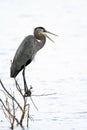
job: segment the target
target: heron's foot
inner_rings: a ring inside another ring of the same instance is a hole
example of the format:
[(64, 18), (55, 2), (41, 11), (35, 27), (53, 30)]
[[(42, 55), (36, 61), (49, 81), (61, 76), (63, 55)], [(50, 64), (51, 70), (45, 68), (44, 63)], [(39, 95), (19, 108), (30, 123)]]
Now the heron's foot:
[(29, 90), (27, 87), (27, 90), (25, 92), (24, 97), (31, 97), (32, 91), (31, 93), (32, 87), (31, 85)]

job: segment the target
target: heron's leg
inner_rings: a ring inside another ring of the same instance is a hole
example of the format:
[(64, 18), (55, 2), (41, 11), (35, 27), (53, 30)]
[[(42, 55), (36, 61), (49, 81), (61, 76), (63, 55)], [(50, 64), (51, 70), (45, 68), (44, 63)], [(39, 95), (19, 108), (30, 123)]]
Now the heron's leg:
[(28, 87), (26, 82), (25, 73), (25, 68), (24, 66), (23, 73), (22, 72), (23, 76), (24, 86), (25, 96), (28, 92)]
[(25, 92), (24, 96), (26, 97), (30, 96), (29, 97), (31, 96), (31, 93), (32, 85), (29, 90), (26, 82), (25, 73), (25, 66), (22, 73), (23, 75), (24, 87), (24, 92)]

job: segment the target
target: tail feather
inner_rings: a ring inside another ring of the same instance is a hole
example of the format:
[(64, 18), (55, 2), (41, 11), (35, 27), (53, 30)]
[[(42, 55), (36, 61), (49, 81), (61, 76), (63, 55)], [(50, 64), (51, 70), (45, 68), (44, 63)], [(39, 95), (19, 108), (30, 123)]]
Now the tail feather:
[(11, 65), (10, 72), (10, 77), (14, 77), (15, 78), (22, 69), (26, 66), (31, 63), (32, 59), (30, 59), (26, 62), (27, 63), (21, 66), (18, 66), (14, 61)]
[(22, 65), (19, 69), (16, 65), (12, 64), (10, 70), (10, 77), (11, 77), (15, 78), (18, 74), (24, 67), (24, 65)]
[(10, 72), (10, 77), (11, 77), (15, 78), (19, 72), (17, 71), (19, 70), (15, 69), (13, 65), (11, 65)]

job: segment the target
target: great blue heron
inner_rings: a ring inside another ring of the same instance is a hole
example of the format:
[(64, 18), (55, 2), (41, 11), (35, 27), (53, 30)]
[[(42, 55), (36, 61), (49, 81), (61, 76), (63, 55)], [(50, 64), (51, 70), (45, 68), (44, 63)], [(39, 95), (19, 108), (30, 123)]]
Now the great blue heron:
[(31, 63), (31, 62), (34, 58), (35, 54), (43, 47), (46, 41), (46, 37), (52, 41), (53, 43), (53, 41), (47, 34), (47, 33), (57, 36), (57, 35), (47, 31), (47, 30), (42, 27), (36, 27), (34, 30), (34, 35), (30, 35), (26, 37), (25, 38), (20, 45), (17, 50), (12, 63), (11, 66), (10, 72), (10, 76), (15, 78), (22, 69), (23, 69), (23, 73), (24, 87), (25, 94), (28, 95), (28, 89), (25, 78), (25, 66), (26, 66)]

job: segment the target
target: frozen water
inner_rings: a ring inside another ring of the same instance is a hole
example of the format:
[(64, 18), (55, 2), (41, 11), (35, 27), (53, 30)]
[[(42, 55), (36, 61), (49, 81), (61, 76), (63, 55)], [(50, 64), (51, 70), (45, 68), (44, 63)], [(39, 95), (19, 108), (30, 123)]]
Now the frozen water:
[[(33, 88), (33, 94), (56, 93), (56, 95), (44, 97), (33, 97), (34, 100), (38, 107), (39, 111), (36, 111), (31, 102), (31, 114), (34, 118), (34, 122), (30, 122), (30, 130), (49, 130), (47, 129), (54, 130), (87, 130), (87, 0), (60, 0), (62, 1), (56, 0), (36, 0), (38, 1), (32, 0), (33, 1), (25, 0), (0, 0), (0, 77), (4, 83), (8, 88), (12, 86), (14, 87), (14, 81), (10, 78), (9, 74), (10, 68), (10, 61), (12, 60), (16, 50), (19, 45), (25, 36), (33, 33), (33, 29), (38, 26), (42, 26), (48, 30), (55, 33), (60, 36), (57, 38), (53, 37), (55, 44), (54, 44), (47, 40), (45, 47), (37, 54), (34, 60), (26, 69), (26, 75), (28, 84), (32, 84)], [(0, 130), (8, 130), (8, 124), (2, 120), (3, 114), (0, 118)], [(20, 84), (22, 84), (21, 81), (22, 77), (20, 72), (17, 78), (19, 79)]]

